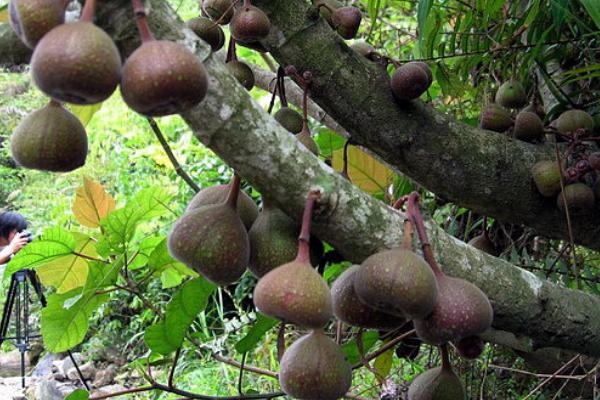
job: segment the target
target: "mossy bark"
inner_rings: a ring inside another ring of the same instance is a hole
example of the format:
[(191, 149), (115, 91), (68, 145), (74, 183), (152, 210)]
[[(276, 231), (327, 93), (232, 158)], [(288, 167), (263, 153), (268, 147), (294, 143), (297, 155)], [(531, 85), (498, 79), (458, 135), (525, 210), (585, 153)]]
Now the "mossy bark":
[[(534, 219), (562, 219), (533, 194), (527, 168), (533, 161), (551, 156), (550, 148), (517, 143), (498, 135), (462, 126), (418, 102), (402, 106), (394, 103), (388, 88), (386, 75), (375, 66), (355, 56), (323, 22), (312, 17), (315, 11), (299, 1), (277, 2), (270, 6), (258, 1), (269, 12), (275, 27), (266, 43), (280, 61), (312, 70), (315, 82), (313, 96), (364, 145), (413, 176), (424, 174), (422, 182), (444, 194), (474, 194), (460, 203), (484, 211), (497, 211), (498, 215), (526, 220), (535, 225)], [(202, 103), (183, 116), (199, 140), (211, 149), (261, 192), (269, 193), (275, 204), (299, 221), (307, 194), (311, 189), (320, 188), (324, 194), (315, 211), (313, 233), (330, 243), (350, 261), (357, 263), (380, 249), (398, 246), (401, 240), (403, 215), (358, 189), (305, 149), (253, 100), (227, 71), (221, 61), (179, 21), (174, 11), (163, 0), (151, 0), (150, 24), (157, 37), (177, 40), (185, 44), (204, 61), (210, 75), (208, 95)], [(555, 346), (600, 357), (600, 297), (559, 287), (505, 261), (486, 255), (430, 225), (429, 229), (435, 253), (447, 274), (468, 279), (486, 292), (495, 308), (494, 328), (532, 337), (534, 347)], [(139, 43), (129, 2), (125, 0), (111, 0), (100, 3), (99, 23), (114, 37), (126, 57)], [(277, 29), (285, 22), (286, 32)], [(545, 230), (560, 234), (559, 228)], [(529, 213), (541, 215), (525, 217)]]
[(14, 32), (9, 23), (0, 23), (0, 66), (5, 67), (12, 67), (29, 63), (30, 57), (31, 59), (32, 50), (25, 45)]

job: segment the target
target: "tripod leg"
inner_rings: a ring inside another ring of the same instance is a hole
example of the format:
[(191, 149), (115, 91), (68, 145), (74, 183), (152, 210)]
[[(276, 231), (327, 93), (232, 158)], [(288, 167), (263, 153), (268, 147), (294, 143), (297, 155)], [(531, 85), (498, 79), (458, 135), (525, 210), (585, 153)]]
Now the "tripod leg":
[(2, 319), (0, 323), (0, 345), (2, 344), (6, 337), (8, 331), (8, 327), (14, 303), (16, 287), (16, 280), (14, 274), (11, 278), (10, 285), (3, 311)]
[(46, 299), (43, 293), (42, 287), (36, 272), (33, 270), (28, 270), (28, 276), (31, 283), (39, 299), (42, 306), (42, 307), (46, 307), (47, 303)]
[(70, 350), (67, 350), (67, 352), (72, 362), (75, 367), (81, 381), (88, 391), (90, 391), (90, 388), (83, 375), (77, 363)]
[(25, 353), (24, 348), (21, 348), (20, 351), (21, 371), (21, 379), (22, 387), (24, 390), (25, 386)]

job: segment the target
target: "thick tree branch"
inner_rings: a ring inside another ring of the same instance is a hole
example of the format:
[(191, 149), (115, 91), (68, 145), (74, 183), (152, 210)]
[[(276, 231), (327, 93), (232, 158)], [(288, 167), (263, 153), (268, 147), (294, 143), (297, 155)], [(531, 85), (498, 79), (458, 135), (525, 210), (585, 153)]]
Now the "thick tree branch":
[(5, 67), (11, 67), (29, 63), (32, 52), (33, 51), (23, 44), (23, 43), (14, 32), (9, 23), (0, 23), (0, 66)]
[[(183, 116), (200, 141), (209, 147), (260, 191), (267, 193), (290, 215), (299, 220), (308, 190), (321, 187), (324, 195), (316, 211), (313, 232), (331, 244), (350, 261), (358, 262), (382, 248), (397, 246), (401, 242), (403, 216), (355, 187), (310, 153), (268, 115), (226, 71), (221, 61), (210, 55), (208, 46), (196, 39), (184, 26), (170, 7), (161, 0), (152, 0), (153, 11), (149, 19), (156, 37), (178, 40), (194, 50), (205, 63), (210, 75), (209, 93), (201, 104)], [(494, 328), (532, 337), (534, 347), (554, 346), (600, 356), (600, 298), (588, 294), (559, 287), (507, 262), (484, 254), (449, 235), (434, 225), (429, 225), (428, 230), (436, 257), (447, 273), (473, 282), (490, 296), (495, 312)], [(398, 131), (398, 126), (389, 127), (387, 141), (411, 147), (417, 144), (427, 147), (416, 133), (422, 124), (424, 130), (436, 128), (442, 144), (457, 151), (464, 145), (468, 153), (473, 146), (494, 143), (521, 150), (515, 163), (526, 164), (543, 153), (533, 147), (508, 142), (498, 136), (464, 128), (418, 103), (409, 107), (415, 120), (404, 120), (407, 134)], [(103, 2), (100, 22), (118, 42), (126, 55), (139, 43), (132, 21), (132, 15), (124, 0)], [(328, 72), (308, 54), (306, 58), (312, 62), (319, 93), (325, 91), (322, 74), (329, 75), (342, 74), (348, 77), (346, 84), (351, 88), (360, 89), (364, 84), (350, 78), (361, 71), (372, 72), (372, 66), (348, 53), (344, 57), (353, 59), (347, 71), (332, 60), (333, 71)], [(387, 94), (364, 91), (358, 100), (354, 95), (354, 111), (357, 115), (348, 120), (352, 131), (362, 124), (358, 119), (365, 118), (375, 124), (387, 126), (384, 116), (367, 113), (376, 98)], [(347, 50), (318, 22), (307, 26), (295, 36), (281, 35), (280, 42), (295, 43), (295, 38), (314, 29), (324, 32), (321, 40), (312, 44), (325, 53), (329, 48)], [(427, 168), (456, 165), (457, 171), (447, 170), (443, 182), (466, 173), (461, 163), (449, 156), (439, 162), (429, 160)], [(375, 91), (383, 85), (381, 76), (367, 74)], [(282, 13), (289, 12), (289, 2), (278, 3)], [(473, 138), (453, 137), (460, 132), (474, 134)], [(391, 102), (398, 115), (405, 119), (404, 113)], [(290, 27), (298, 27), (298, 21), (290, 21)], [(272, 13), (275, 23), (279, 22), (279, 16)], [(503, 172), (499, 170), (499, 179), (505, 179)], [(349, 95), (349, 89), (337, 88)], [(340, 111), (333, 107), (328, 107), (339, 115)], [(457, 139), (458, 143), (450, 143), (449, 138)], [(478, 155), (487, 154), (482, 147)], [(444, 129), (453, 130), (451, 136)], [(302, 13), (294, 18), (304, 18)]]

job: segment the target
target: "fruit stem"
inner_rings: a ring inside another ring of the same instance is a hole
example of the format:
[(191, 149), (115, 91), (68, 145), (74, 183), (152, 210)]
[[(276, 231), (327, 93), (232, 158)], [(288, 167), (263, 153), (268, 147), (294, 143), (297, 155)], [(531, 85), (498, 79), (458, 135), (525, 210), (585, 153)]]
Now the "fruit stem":
[(148, 25), (146, 18), (146, 11), (143, 4), (142, 0), (132, 0), (132, 4), (136, 20), (136, 24), (141, 37), (142, 43), (144, 43), (155, 40), (153, 35)]
[(402, 242), (401, 247), (404, 250), (412, 250), (413, 234), (413, 230), (412, 223), (409, 216), (408, 215), (404, 222), (404, 229)]
[(318, 11), (322, 6), (332, 13), (336, 10), (329, 5), (324, 2), (320, 1), (315, 4), (315, 5)]
[(343, 175), (349, 179), (348, 170), (348, 148), (350, 144), (350, 140), (347, 140), (345, 144), (344, 143), (343, 154), (343, 164), (342, 175)]
[(407, 212), (414, 224), (420, 240), (424, 257), (432, 269), (436, 277), (445, 276), (438, 264), (433, 254), (429, 240), (426, 231), (418, 203), (419, 199), (419, 195), (417, 192), (413, 192), (409, 195)]
[(285, 89), (285, 71), (281, 65), (278, 69), (277, 74), (277, 84), (279, 88), (279, 94), (282, 106), (283, 107), (288, 107), (288, 104)]
[(52, 98), (49, 101), (48, 105), (50, 106), (59, 107), (64, 107), (61, 105), (63, 104), (58, 101)]
[(241, 179), (235, 172), (230, 183), (230, 189), (225, 203), (234, 209), (237, 209), (237, 200), (239, 195)]
[(80, 17), (80, 21), (88, 22), (92, 22), (93, 18), (94, 20), (96, 5), (96, 0), (86, 0)]
[(235, 61), (237, 60), (236, 49), (236, 43), (234, 38), (230, 36), (230, 39), (228, 47), (226, 59), (226, 63), (231, 61)]
[(448, 347), (447, 343), (439, 346), (442, 357), (442, 370), (445, 371), (450, 372), (452, 371), (452, 367), (450, 361)]
[(296, 261), (306, 263), (310, 263), (310, 231), (313, 212), (315, 201), (321, 197), (321, 192), (318, 190), (312, 190), (308, 194), (302, 219), (302, 228), (299, 236), (298, 251)]

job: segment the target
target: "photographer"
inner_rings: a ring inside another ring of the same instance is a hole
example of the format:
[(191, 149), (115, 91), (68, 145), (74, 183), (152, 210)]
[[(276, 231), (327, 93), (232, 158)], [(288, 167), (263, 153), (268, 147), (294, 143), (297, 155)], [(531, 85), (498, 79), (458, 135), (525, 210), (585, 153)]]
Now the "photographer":
[(31, 241), (31, 235), (24, 230), (27, 229), (27, 222), (23, 216), (14, 212), (2, 212), (0, 215), (0, 265), (8, 263), (14, 254), (15, 254)]

